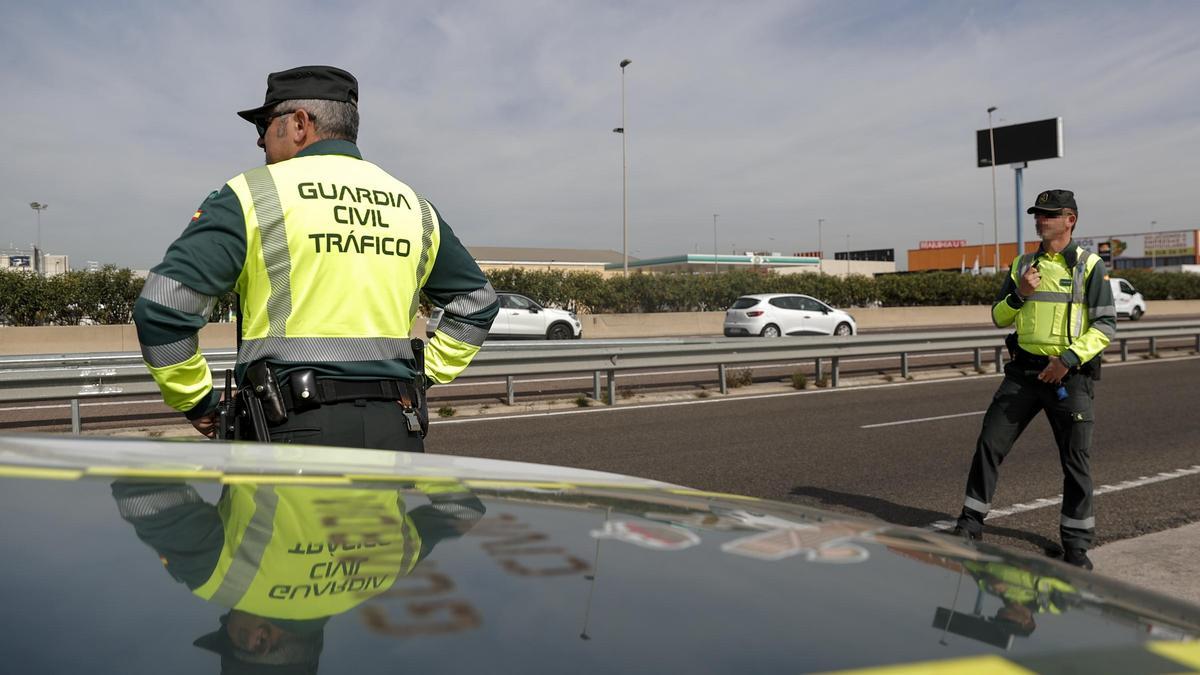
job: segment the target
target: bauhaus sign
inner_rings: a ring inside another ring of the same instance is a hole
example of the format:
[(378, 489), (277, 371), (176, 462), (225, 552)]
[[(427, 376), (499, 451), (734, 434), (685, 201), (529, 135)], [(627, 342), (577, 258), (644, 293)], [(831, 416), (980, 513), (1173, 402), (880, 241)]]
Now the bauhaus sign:
[(919, 242), (919, 248), (923, 250), (932, 249), (955, 248), (966, 247), (967, 240), (925, 240)]

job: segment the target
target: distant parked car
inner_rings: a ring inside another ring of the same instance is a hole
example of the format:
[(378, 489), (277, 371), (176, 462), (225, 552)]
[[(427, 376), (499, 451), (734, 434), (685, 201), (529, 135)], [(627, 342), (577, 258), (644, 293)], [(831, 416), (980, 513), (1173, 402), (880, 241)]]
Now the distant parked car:
[(1146, 303), (1141, 293), (1126, 280), (1119, 278), (1111, 278), (1110, 280), (1115, 306), (1118, 316), (1126, 316), (1130, 319), (1135, 321), (1141, 318), (1146, 310)]
[[(580, 338), (582, 334), (582, 326), (575, 312), (545, 307), (526, 296), (510, 292), (497, 292), (500, 308), (487, 338), (566, 340)], [(439, 308), (434, 308), (427, 323), (426, 333), (431, 339), (439, 324), (444, 311)]]
[(782, 335), (828, 335), (849, 336), (857, 333), (856, 323), (852, 316), (810, 296), (794, 294), (758, 294), (739, 297), (726, 312), (724, 323), (724, 335), (728, 337), (749, 336), (778, 337)]

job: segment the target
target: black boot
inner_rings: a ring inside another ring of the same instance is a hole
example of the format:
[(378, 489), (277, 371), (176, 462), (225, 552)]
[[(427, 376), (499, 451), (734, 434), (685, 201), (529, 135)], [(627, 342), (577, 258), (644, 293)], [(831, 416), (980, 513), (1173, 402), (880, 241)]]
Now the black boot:
[(1065, 548), (1063, 560), (1067, 563), (1088, 570), (1093, 570), (1094, 566), (1087, 554), (1086, 549), (1076, 548)]
[(982, 541), (983, 537), (982, 530), (974, 531), (965, 527), (961, 524), (959, 524), (951, 531), (951, 535), (957, 537), (970, 541)]

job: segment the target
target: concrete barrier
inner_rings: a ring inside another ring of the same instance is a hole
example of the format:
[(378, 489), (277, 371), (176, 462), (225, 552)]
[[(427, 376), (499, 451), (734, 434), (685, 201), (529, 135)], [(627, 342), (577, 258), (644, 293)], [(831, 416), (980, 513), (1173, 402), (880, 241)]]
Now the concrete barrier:
[(600, 339), (636, 337), (672, 337), (721, 334), (724, 312), (706, 312), (684, 313), (668, 312), (664, 313), (580, 315), (583, 337)]
[[(0, 327), (0, 355), (99, 353), (112, 352), (116, 353), (139, 352), (140, 348), (135, 327), (131, 325), (97, 325), (85, 326)], [(201, 350), (231, 348), (236, 344), (234, 323), (211, 323), (200, 331)]]
[[(0, 355), (74, 354), (81, 353), (125, 353), (141, 351), (135, 327), (131, 325), (100, 325), (89, 326), (0, 327)], [(210, 323), (200, 330), (200, 346), (201, 350), (232, 349), (236, 346), (236, 323)], [(419, 317), (413, 326), (413, 335), (424, 337), (425, 319)]]
[[(115, 326), (78, 326), (0, 327), (0, 355), (61, 354), (140, 351), (133, 325)], [(700, 312), (694, 313), (611, 314), (580, 316), (585, 339), (653, 337), (721, 336), (724, 312)], [(951, 307), (899, 307), (853, 308), (849, 310), (861, 330), (916, 328), (945, 328), (990, 326), (990, 308), (986, 306), (955, 306)], [(231, 349), (236, 345), (235, 324), (220, 323), (207, 325), (200, 333), (201, 349)], [(1200, 315), (1200, 300), (1158, 301), (1148, 303), (1147, 316), (1179, 318)], [(413, 327), (412, 335), (424, 337), (425, 320), (419, 317)]]

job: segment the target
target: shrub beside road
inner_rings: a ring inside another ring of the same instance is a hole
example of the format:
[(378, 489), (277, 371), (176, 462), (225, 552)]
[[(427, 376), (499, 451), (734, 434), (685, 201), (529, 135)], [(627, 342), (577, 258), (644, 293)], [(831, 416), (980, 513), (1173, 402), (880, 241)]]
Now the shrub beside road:
[[(488, 272), (493, 287), (523, 294), (550, 306), (573, 308), (583, 314), (629, 314), (675, 312), (713, 312), (726, 310), (738, 296), (756, 293), (798, 293), (813, 296), (841, 308), (989, 305), (1002, 284), (1002, 275), (975, 275), (945, 272), (838, 277), (814, 273), (780, 274), (763, 270), (738, 270), (716, 274), (633, 274), (628, 277), (606, 277), (588, 272), (534, 271), (513, 268)], [(27, 272), (0, 270), (0, 325), (21, 326), (75, 325), (82, 323), (108, 325), (128, 323), (144, 280), (131, 270), (108, 267), (95, 272), (80, 271), (45, 277)], [(1200, 299), (1200, 275), (1185, 273), (1153, 273), (1142, 270), (1120, 270), (1113, 275), (1128, 279), (1150, 301)], [(231, 292), (218, 300), (209, 321), (227, 320), (233, 315), (234, 297)]]

